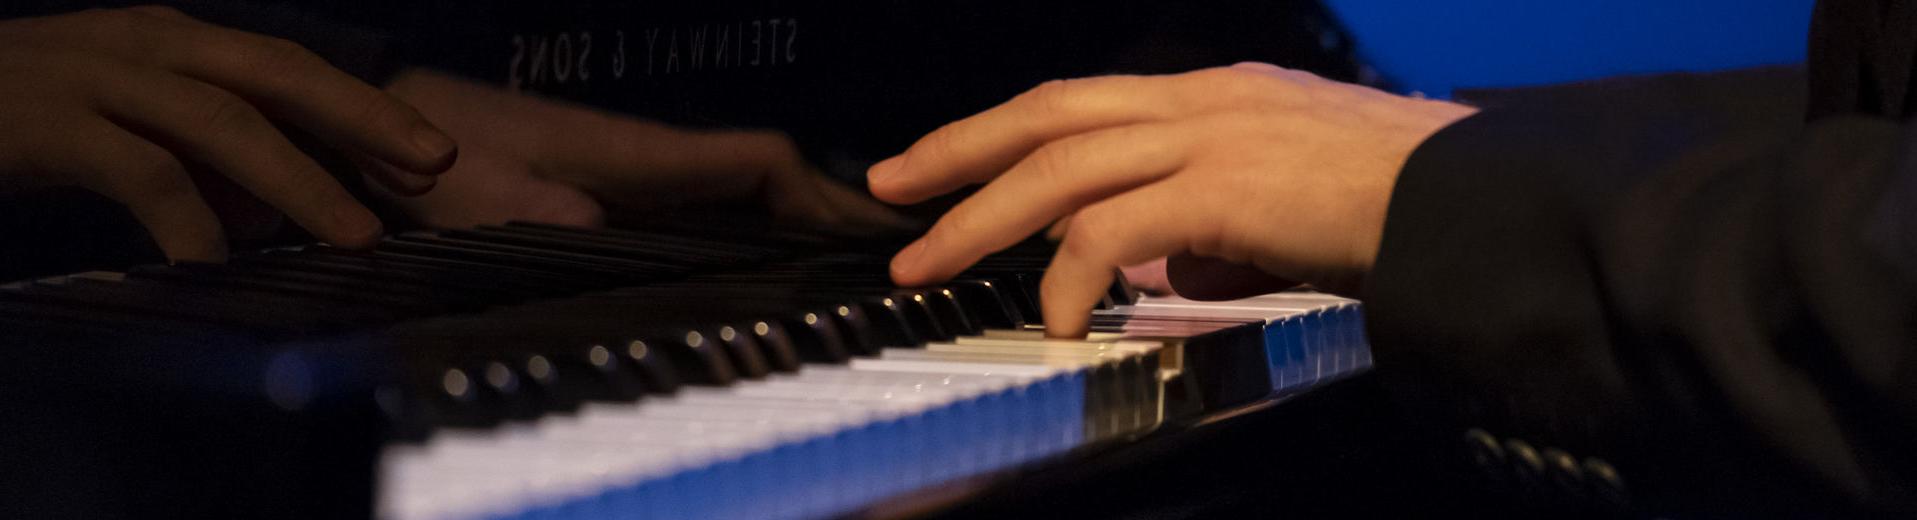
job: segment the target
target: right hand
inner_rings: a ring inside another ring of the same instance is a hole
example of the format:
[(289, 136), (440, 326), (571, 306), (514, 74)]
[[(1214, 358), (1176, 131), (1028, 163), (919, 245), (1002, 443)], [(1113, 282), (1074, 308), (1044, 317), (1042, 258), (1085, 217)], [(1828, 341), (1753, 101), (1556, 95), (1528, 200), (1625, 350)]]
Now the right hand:
[(326, 242), (345, 247), (370, 247), (383, 232), (379, 221), (323, 169), (292, 145), (268, 120), (291, 123), (351, 155), (369, 156), (398, 167), (378, 180), (395, 191), (415, 194), (431, 188), (435, 175), (451, 167), (457, 152), (455, 142), (406, 104), (330, 66), (324, 60), (290, 42), (210, 25), (162, 7), (139, 7), (0, 21), (0, 146), (0, 181), (80, 186), (125, 204), (171, 260), (221, 261), (227, 256), (222, 224), (189, 175), (186, 164), (200, 165), (228, 178)]
[(1168, 269), (1176, 286), (1181, 255), (1209, 258), (1236, 271), (1256, 271), (1261, 281), (1296, 280), (1329, 292), (1351, 294), (1364, 285), (1382, 240), (1386, 211), (1400, 170), (1426, 138), (1477, 110), (1460, 104), (1400, 96), (1259, 62), (1163, 76), (1111, 76), (1049, 83), (984, 112), (933, 131), (899, 156), (876, 163), (868, 172), (872, 193), (890, 203), (914, 203), (971, 184), (986, 184), (893, 258), (890, 275), (902, 286), (924, 285), (949, 279), (986, 255), (1009, 246), (1051, 224), (1064, 238), (1040, 286), (1047, 335), (1080, 338), (1088, 331), (1090, 311), (1109, 289), (1119, 268), (1169, 256)]

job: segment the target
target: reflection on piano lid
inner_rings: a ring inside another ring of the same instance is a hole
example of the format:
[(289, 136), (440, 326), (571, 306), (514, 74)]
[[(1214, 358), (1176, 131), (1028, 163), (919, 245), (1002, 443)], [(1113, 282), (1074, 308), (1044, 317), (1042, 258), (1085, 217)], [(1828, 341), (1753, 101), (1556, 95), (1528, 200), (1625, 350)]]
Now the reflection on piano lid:
[(370, 253), (313, 246), (238, 256), (226, 265), (147, 266), (120, 273), (90, 273), (18, 284), (0, 290), (0, 334), (10, 346), (9, 386), (62, 389), (24, 417), (53, 437), (25, 446), (46, 453), (90, 450), (106, 458), (87, 470), (152, 483), (149, 489), (68, 503), (62, 491), (29, 495), (28, 510), (173, 511), (231, 517), (292, 508), (302, 515), (401, 518), (805, 518), (845, 514), (884, 498), (952, 481), (1115, 446), (1168, 425), (1184, 424), (1350, 375), (1368, 364), (1354, 301), (1312, 293), (1283, 293), (1221, 304), (1133, 296), (1117, 286), (1086, 341), (1044, 340), (1033, 297), (1049, 246), (1029, 243), (987, 259), (946, 286), (898, 289), (884, 279), (887, 244), (865, 245), (705, 218), (696, 226), (661, 221), (646, 231), (590, 230), (523, 224), (397, 236)]
[(872, 161), (897, 152), (936, 126), (982, 110), (1047, 80), (1113, 73), (1170, 73), (1247, 61), (1266, 61), (1346, 81), (1379, 81), (1355, 57), (1354, 44), (1319, 2), (1115, 0), (1093, 3), (960, 0), (802, 2), (774, 0), (680, 1), (508, 0), (360, 3), (302, 0), (307, 7), (388, 30), (409, 61), (464, 74), (492, 84), (635, 114), (679, 126), (776, 129), (792, 135), (823, 163)]

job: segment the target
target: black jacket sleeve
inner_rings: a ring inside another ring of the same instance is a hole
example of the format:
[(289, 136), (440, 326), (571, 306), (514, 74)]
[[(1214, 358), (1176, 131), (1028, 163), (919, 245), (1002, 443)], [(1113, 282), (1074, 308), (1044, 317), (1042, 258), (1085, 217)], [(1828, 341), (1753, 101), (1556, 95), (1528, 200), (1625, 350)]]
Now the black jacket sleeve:
[(1803, 79), (1793, 71), (1762, 70), (1722, 74), (1655, 76), (1508, 93), (1484, 99), (1484, 111), (1435, 134), (1412, 155), (1393, 194), (1380, 254), (1365, 293), (1378, 371), (1448, 436), (1488, 442), (1500, 464), (1537, 466), (1535, 451), (1615, 469), (1640, 513), (1728, 512), (1785, 514), (1837, 507), (1872, 512), (1917, 511), (1917, 188), (1917, 138), (1903, 121), (1841, 115), (1803, 124)]

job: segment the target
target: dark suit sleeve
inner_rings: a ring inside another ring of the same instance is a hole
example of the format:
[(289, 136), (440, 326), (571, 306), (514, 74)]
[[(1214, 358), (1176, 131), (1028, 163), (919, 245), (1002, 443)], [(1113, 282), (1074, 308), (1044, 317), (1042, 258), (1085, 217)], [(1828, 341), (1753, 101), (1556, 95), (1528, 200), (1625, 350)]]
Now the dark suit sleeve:
[(1483, 111), (1432, 136), (1408, 161), (1393, 195), (1381, 250), (1365, 296), (1379, 373), (1450, 439), (1490, 437), (1514, 466), (1527, 449), (1615, 468), (1639, 512), (1736, 511), (1770, 514), (1838, 507), (1880, 512), (1912, 510), (1917, 463), (1917, 210), (1917, 140), (1905, 122), (1846, 115), (1802, 124), (1802, 77), (1792, 71), (1766, 70), (1709, 75), (1656, 76), (1516, 92), (1486, 98)]

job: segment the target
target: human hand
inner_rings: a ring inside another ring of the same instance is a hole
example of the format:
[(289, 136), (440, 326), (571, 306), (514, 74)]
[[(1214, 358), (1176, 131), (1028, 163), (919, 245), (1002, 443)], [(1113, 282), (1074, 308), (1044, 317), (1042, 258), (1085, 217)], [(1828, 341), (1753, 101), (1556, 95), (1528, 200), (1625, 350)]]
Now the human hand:
[[(635, 212), (666, 210), (701, 204), (745, 202), (764, 205), (775, 218), (849, 232), (872, 229), (898, 230), (907, 222), (889, 209), (850, 188), (826, 178), (807, 165), (792, 142), (781, 133), (762, 131), (693, 131), (617, 115), (556, 101), (523, 95), (429, 71), (408, 70), (387, 86), (388, 92), (418, 107), (430, 120), (451, 132), (462, 144), (461, 160), (430, 194), (393, 201), (425, 226), (453, 228), (520, 220), (587, 226), (599, 225), (608, 210)], [(375, 172), (390, 167), (373, 162), (362, 167)]]
[(1048, 334), (1070, 338), (1086, 333), (1089, 311), (1108, 289), (1118, 268), (1172, 255), (1189, 254), (1256, 266), (1259, 271), (1338, 292), (1355, 292), (1375, 260), (1393, 184), (1412, 151), (1430, 135), (1475, 110), (1460, 104), (1399, 96), (1264, 64), (1247, 63), (1168, 76), (1113, 76), (1049, 82), (981, 114), (946, 125), (921, 139), (902, 154), (874, 165), (868, 173), (872, 192), (887, 203), (914, 203), (976, 182), (988, 184), (941, 218), (926, 235), (899, 252), (890, 265), (893, 279), (903, 285), (923, 285), (949, 278), (987, 254), (1013, 244), (1062, 218), (1063, 241), (1040, 287)]
[(80, 186), (125, 204), (171, 260), (220, 261), (227, 256), (223, 226), (188, 174), (188, 165), (211, 169), (282, 212), (322, 240), (345, 247), (369, 247), (383, 231), (375, 217), (280, 133), (268, 119), (294, 124), (333, 146), (398, 166), (379, 178), (391, 188), (408, 193), (431, 188), (433, 176), (453, 163), (457, 145), (401, 102), (331, 67), (325, 61), (290, 42), (210, 25), (161, 6), (84, 12), (0, 22), (0, 157), (0, 182)]

